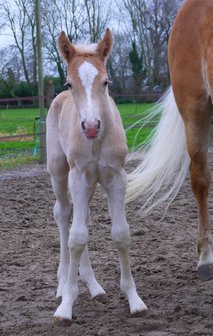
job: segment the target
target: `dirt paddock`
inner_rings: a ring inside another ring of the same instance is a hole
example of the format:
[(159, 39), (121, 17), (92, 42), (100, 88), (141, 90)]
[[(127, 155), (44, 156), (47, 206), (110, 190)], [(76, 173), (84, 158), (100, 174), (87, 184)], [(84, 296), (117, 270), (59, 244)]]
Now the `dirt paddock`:
[[(80, 283), (78, 300), (74, 308), (74, 316), (72, 325), (68, 327), (53, 326), (52, 316), (57, 306), (55, 294), (57, 284), (56, 275), (59, 258), (59, 241), (58, 230), (54, 222), (52, 212), (54, 200), (49, 177), (43, 165), (32, 165), (19, 170), (0, 173), (1, 198), (0, 231), (0, 245), (1, 249), (0, 266), (0, 336), (29, 335), (62, 336), (66, 335), (85, 336), (111, 335), (116, 336), (170, 336), (174, 335), (213, 336), (213, 281), (202, 282), (197, 278), (196, 269), (197, 259), (195, 241), (196, 243), (197, 215), (188, 178), (176, 199), (171, 205), (164, 220), (159, 223), (163, 209), (155, 209), (151, 215), (142, 219), (139, 210), (142, 198), (127, 206), (127, 216), (131, 229), (131, 264), (138, 291), (149, 309), (145, 315), (131, 318), (126, 300), (119, 292), (119, 274), (118, 255), (110, 236), (111, 226), (107, 209), (106, 197), (99, 187), (91, 204), (91, 219), (89, 227), (90, 235), (89, 247), (92, 264), (98, 280), (107, 293), (106, 302), (92, 301), (86, 288)], [(210, 197), (210, 220), (212, 224), (213, 210), (213, 194), (211, 190)], [(213, 159), (210, 153), (210, 166), (213, 174)], [(135, 164), (134, 160), (128, 164), (128, 170)]]

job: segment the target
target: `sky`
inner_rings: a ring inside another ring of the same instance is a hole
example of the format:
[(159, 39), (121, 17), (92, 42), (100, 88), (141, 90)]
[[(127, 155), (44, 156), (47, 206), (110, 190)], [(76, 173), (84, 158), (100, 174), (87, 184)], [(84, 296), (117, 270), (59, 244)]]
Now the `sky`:
[(12, 36), (11, 35), (8, 31), (2, 29), (0, 33), (0, 49), (4, 48), (13, 43), (15, 43), (12, 41), (14, 41)]

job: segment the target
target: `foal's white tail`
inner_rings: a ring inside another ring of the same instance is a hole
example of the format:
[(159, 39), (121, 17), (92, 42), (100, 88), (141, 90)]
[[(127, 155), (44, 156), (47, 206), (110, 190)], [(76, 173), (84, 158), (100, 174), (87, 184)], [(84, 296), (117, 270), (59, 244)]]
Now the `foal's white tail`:
[(150, 142), (149, 148), (146, 152), (142, 162), (132, 173), (128, 175), (128, 182), (126, 198), (126, 204), (141, 195), (143, 195), (145, 199), (145, 203), (141, 206), (145, 213), (155, 206), (165, 201), (168, 207), (178, 192), (187, 174), (189, 165), (189, 157), (186, 146), (186, 140), (184, 124), (182, 118), (179, 113), (175, 100), (172, 88), (171, 86), (166, 94), (154, 108), (150, 115), (152, 117), (160, 113), (162, 114), (160, 121), (155, 130)]

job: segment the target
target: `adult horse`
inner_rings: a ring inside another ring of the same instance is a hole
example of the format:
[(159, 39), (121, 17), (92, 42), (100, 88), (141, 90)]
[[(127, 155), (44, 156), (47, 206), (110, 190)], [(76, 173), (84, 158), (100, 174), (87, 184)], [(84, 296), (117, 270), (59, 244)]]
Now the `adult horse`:
[[(106, 62), (112, 47), (112, 36), (108, 28), (104, 37), (97, 45), (85, 45), (73, 46), (63, 31), (59, 36), (59, 49), (67, 65), (67, 82), (69, 89), (57, 96), (51, 105), (47, 119), (47, 164), (56, 198), (54, 209), (54, 217), (60, 231), (60, 261), (58, 271), (58, 284), (57, 297), (62, 297), (62, 301), (54, 315), (56, 320), (72, 320), (72, 308), (78, 296), (78, 285), (77, 278), (79, 269), (81, 279), (87, 286), (92, 298), (104, 295), (105, 292), (96, 279), (90, 264), (87, 245), (88, 239), (88, 232), (87, 225), (89, 214), (88, 206), (98, 182), (102, 185), (107, 194), (112, 225), (112, 237), (116, 244), (119, 252), (121, 275), (120, 288), (127, 297), (132, 315), (147, 308), (137, 293), (135, 283), (131, 273), (128, 253), (130, 236), (129, 229), (126, 219), (124, 205), (125, 193), (127, 181), (124, 169), (124, 163), (127, 152), (126, 139), (119, 113), (108, 92), (108, 79), (106, 69)], [(71, 206), (67, 194), (68, 187), (70, 192), (73, 205), (73, 219), (71, 228), (69, 233), (69, 224), (71, 217)]]
[[(190, 163), (191, 183), (197, 205), (199, 217), (198, 235), (197, 246), (199, 255), (198, 268), (198, 275), (205, 280), (213, 278), (213, 244), (208, 221), (208, 195), (210, 183), (210, 175), (207, 162), (209, 132), (213, 110), (213, 0), (186, 0), (177, 15), (169, 40), (168, 53), (171, 82), (171, 86), (168, 92), (159, 104), (156, 110), (162, 110), (162, 116), (153, 138), (149, 149), (140, 165), (129, 177), (129, 185), (127, 189), (127, 203), (142, 193), (146, 196), (148, 208), (165, 201), (170, 202), (176, 195), (187, 173)], [(156, 198), (158, 191), (164, 191), (160, 196)]]

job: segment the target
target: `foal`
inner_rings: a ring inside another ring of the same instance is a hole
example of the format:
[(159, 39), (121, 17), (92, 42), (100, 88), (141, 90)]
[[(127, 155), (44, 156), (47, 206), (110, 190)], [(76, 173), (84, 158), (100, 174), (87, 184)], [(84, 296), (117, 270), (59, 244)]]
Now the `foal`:
[[(119, 113), (112, 99), (108, 93), (108, 80), (106, 70), (106, 62), (112, 47), (112, 33), (107, 29), (104, 38), (96, 45), (73, 46), (63, 31), (59, 36), (59, 49), (67, 65), (67, 83), (69, 90), (58, 95), (53, 102), (48, 113), (47, 122), (47, 164), (56, 198), (54, 209), (54, 217), (60, 231), (60, 261), (58, 271), (58, 282), (57, 297), (62, 297), (62, 301), (54, 315), (55, 319), (64, 320), (72, 320), (72, 308), (78, 296), (78, 283), (77, 278), (79, 269), (81, 279), (87, 286), (92, 298), (105, 294), (104, 290), (97, 281), (90, 264), (87, 245), (88, 241), (88, 232), (87, 225), (89, 214), (88, 207), (98, 181), (106, 191), (108, 198), (109, 210), (112, 222), (112, 238), (116, 243), (119, 253), (121, 273), (120, 287), (128, 300), (130, 308), (132, 314), (148, 309), (137, 293), (135, 284), (131, 272), (128, 254), (130, 235), (125, 213), (124, 202), (127, 180), (124, 168), (124, 163), (127, 152), (126, 138)], [(71, 207), (67, 195), (67, 187), (69, 190), (73, 205), (73, 219), (70, 231), (69, 224), (71, 217)]]

